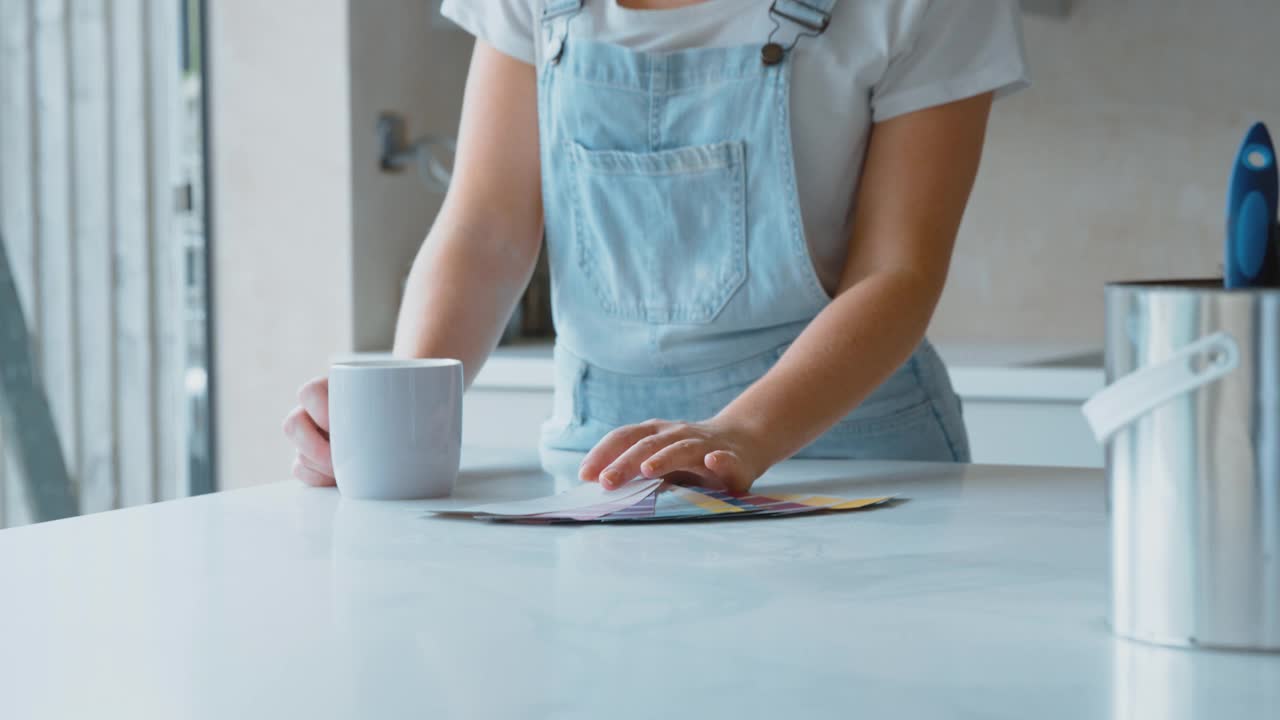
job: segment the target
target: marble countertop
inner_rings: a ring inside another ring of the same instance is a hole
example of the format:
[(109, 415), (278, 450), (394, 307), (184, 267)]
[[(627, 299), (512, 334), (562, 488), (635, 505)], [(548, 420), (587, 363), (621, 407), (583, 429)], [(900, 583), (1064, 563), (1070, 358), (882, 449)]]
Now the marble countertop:
[(137, 718), (757, 718), (1280, 718), (1280, 656), (1168, 650), (1115, 639), (1106, 629), (1106, 523), (1101, 472), (1089, 470), (816, 461), (787, 462), (762, 480), (759, 489), (782, 486), (858, 496), (899, 493), (902, 503), (861, 513), (775, 519), (626, 526), (519, 526), (427, 517), (424, 509), (540, 495), (569, 486), (575, 456), (553, 457), (552, 476), (539, 471), (534, 455), (468, 450), (456, 497), (442, 501), (375, 503), (344, 500), (334, 491), (286, 482), (0, 532), (0, 705), (5, 717), (33, 720), (103, 716)]

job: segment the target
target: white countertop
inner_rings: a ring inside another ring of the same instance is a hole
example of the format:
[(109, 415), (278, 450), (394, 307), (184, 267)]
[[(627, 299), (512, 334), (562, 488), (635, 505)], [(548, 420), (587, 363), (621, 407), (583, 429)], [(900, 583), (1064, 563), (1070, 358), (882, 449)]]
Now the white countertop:
[[(964, 399), (1082, 402), (1101, 389), (1105, 385), (1098, 349), (1083, 345), (1066, 343), (977, 343), (939, 342), (936, 347), (947, 364), (955, 389)], [(473, 383), (476, 388), (502, 390), (550, 390), (554, 386), (550, 343), (535, 342), (500, 347), (490, 357)]]
[(456, 496), (448, 501), (382, 504), (342, 500), (334, 490), (307, 489), (294, 481), (0, 532), (0, 712), (6, 718), (501, 718), (852, 717), (883, 718), (1280, 718), (1280, 656), (1178, 651), (1139, 645), (1111, 637), (1105, 626), (1106, 566), (1102, 475), (1098, 471), (815, 461), (787, 463), (758, 486), (794, 485), (855, 496), (899, 493), (906, 502), (863, 513), (777, 519), (625, 526), (517, 526), (424, 517), (423, 508), (545, 494), (572, 481), (542, 475), (531, 456), (470, 451)]

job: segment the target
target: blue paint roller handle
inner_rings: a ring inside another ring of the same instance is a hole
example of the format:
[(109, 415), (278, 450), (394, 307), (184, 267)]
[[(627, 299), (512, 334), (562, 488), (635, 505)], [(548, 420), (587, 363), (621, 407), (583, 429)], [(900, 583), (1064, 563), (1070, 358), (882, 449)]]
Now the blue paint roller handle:
[(1236, 159), (1230, 182), (1224, 269), (1226, 288), (1280, 286), (1280, 232), (1277, 228), (1277, 205), (1280, 200), (1280, 180), (1277, 175), (1277, 159), (1273, 144), (1265, 125), (1258, 123), (1253, 126), (1246, 135)]

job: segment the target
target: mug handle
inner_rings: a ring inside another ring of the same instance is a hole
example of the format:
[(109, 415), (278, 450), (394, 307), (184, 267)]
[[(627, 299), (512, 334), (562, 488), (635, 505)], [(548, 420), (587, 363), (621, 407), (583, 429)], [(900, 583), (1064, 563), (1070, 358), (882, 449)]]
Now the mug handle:
[(1083, 412), (1098, 442), (1105, 443), (1117, 432), (1162, 404), (1213, 382), (1229, 374), (1239, 366), (1240, 355), (1237, 343), (1229, 333), (1221, 332), (1203, 338), (1186, 346), (1165, 360), (1122, 377), (1090, 398), (1083, 406)]

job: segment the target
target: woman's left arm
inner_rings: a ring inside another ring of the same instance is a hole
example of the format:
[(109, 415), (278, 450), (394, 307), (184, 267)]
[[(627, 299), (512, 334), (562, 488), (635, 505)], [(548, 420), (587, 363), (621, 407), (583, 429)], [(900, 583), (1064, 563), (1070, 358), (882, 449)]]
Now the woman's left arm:
[(980, 162), (992, 97), (990, 93), (900, 116), (873, 126), (858, 192), (848, 254), (835, 299), (811, 322), (772, 369), (713, 418), (698, 422), (655, 420), (618, 429), (602, 439), (581, 464), (581, 478), (614, 487), (638, 476), (691, 475), (708, 484), (743, 492), (771, 466), (798, 452), (855, 408), (908, 359), (923, 338), (945, 284), (955, 240)]

